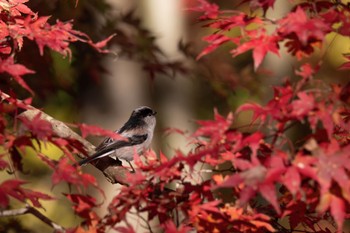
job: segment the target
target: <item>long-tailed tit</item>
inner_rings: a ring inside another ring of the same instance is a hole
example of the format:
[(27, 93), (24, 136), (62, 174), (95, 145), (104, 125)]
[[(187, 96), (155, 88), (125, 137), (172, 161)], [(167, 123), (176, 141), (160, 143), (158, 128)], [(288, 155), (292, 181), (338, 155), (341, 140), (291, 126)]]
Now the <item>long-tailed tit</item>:
[(133, 160), (135, 152), (139, 154), (148, 149), (151, 143), (153, 136), (154, 129), (156, 124), (156, 112), (150, 108), (145, 106), (143, 106), (134, 110), (131, 115), (127, 122), (118, 130), (117, 129), (116, 133), (129, 140), (124, 141), (122, 140), (116, 140), (109, 137), (105, 138), (100, 145), (96, 149), (96, 153), (80, 161), (78, 165), (84, 165), (91, 162), (107, 156), (125, 160), (129, 163), (132, 169), (134, 170), (130, 162)]

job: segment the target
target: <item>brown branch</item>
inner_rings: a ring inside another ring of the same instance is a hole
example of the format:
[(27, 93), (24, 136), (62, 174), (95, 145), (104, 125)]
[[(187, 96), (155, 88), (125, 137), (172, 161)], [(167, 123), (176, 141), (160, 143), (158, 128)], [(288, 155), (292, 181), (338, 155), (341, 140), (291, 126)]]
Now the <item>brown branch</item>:
[(38, 218), (39, 219), (43, 222), (51, 227), (57, 232), (66, 232), (65, 228), (57, 224), (53, 221), (44, 215), (36, 209), (28, 205), (26, 207), (18, 209), (6, 210), (0, 210), (0, 217), (11, 217), (20, 215), (31, 214)]
[[(50, 123), (52, 127), (53, 134), (58, 137), (72, 139), (74, 139), (83, 144), (88, 155), (92, 155), (95, 151), (95, 146), (93, 145), (71, 129), (64, 123), (52, 117), (40, 110), (30, 105), (24, 104), (29, 108), (22, 113), (18, 116), (24, 117), (31, 120), (40, 113), (40, 118)], [(107, 156), (107, 157), (102, 158), (95, 162), (90, 163), (101, 171), (105, 176), (108, 181), (113, 184), (118, 183), (123, 185), (127, 185), (126, 176), (130, 171), (126, 168), (122, 166), (121, 161), (113, 159)], [(1, 91), (0, 96), (1, 99), (6, 101), (10, 96), (2, 92)], [(80, 158), (87, 158), (81, 154), (76, 154)], [(20, 100), (16, 100), (20, 103), (25, 104)]]

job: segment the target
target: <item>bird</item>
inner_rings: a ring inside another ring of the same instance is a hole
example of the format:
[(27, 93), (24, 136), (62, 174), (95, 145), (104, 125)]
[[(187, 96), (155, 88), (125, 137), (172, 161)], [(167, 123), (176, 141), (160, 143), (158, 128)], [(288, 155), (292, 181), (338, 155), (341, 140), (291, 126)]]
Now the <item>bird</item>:
[(120, 129), (115, 131), (117, 134), (129, 140), (119, 140), (107, 137), (96, 147), (94, 154), (80, 161), (79, 161), (78, 165), (82, 166), (102, 158), (106, 156), (127, 161), (131, 167), (133, 172), (135, 171), (133, 167), (130, 162), (133, 160), (135, 153), (140, 154), (149, 148), (153, 138), (154, 130), (156, 123), (156, 117), (154, 116), (158, 113), (149, 107), (145, 106), (141, 106), (133, 110), (128, 120)]

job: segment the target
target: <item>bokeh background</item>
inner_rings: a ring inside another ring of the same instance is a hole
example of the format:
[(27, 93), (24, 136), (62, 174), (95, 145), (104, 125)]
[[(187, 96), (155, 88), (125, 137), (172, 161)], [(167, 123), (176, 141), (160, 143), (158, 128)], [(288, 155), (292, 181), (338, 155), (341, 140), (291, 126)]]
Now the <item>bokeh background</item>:
[[(280, 83), (288, 76), (293, 79), (294, 69), (301, 61), (296, 61), (284, 51), (281, 56), (269, 55), (265, 59), (261, 69), (254, 73), (251, 53), (246, 53), (236, 58), (232, 58), (229, 52), (235, 45), (225, 45), (213, 53), (198, 60), (195, 58), (206, 45), (200, 38), (211, 32), (195, 21), (197, 15), (184, 9), (194, 4), (195, 0), (107, 0), (79, 0), (77, 7), (75, 1), (59, 0), (32, 0), (27, 4), (40, 15), (51, 15), (51, 21), (74, 19), (74, 28), (89, 34), (94, 41), (101, 40), (116, 32), (116, 35), (109, 45), (112, 54), (100, 54), (86, 44), (76, 43), (72, 45), (72, 58), (64, 57), (47, 49), (41, 57), (36, 45), (30, 41), (25, 41), (25, 45), (17, 59), (37, 73), (24, 78), (36, 93), (32, 104), (55, 118), (68, 123), (86, 123), (113, 130), (119, 128), (127, 119), (134, 108), (146, 104), (158, 111), (156, 133), (153, 148), (156, 152), (162, 151), (171, 157), (175, 149), (189, 150), (186, 140), (183, 136), (174, 134), (168, 135), (164, 133), (165, 129), (175, 127), (189, 133), (193, 132), (196, 127), (195, 119), (210, 119), (215, 107), (223, 114), (233, 111), (241, 104), (248, 101), (264, 103), (272, 96), (272, 85)], [(69, 188), (63, 185), (52, 188), (50, 182), (51, 171), (35, 158), (35, 153), (29, 150), (24, 163), (35, 189), (48, 193), (54, 192), (60, 199), (56, 202), (45, 202), (45, 214), (66, 227), (75, 226), (79, 220), (74, 214), (61, 192), (69, 192)], [(339, 83), (347, 83), (349, 72), (337, 71), (337, 67), (344, 62), (341, 54), (349, 51), (349, 39), (332, 33), (327, 39), (327, 46), (317, 49), (314, 55), (308, 59), (315, 62), (324, 57), (324, 62), (317, 78)], [(83, 169), (97, 177), (107, 196), (106, 205), (120, 186), (108, 183), (102, 174), (91, 166), (87, 166)], [(20, 232), (28, 232), (27, 228), (49, 233), (50, 229), (31, 216), (22, 216), (17, 219), (24, 225)], [(281, 18), (291, 6), (289, 1), (277, 0), (273, 11), (266, 12), (268, 18)], [(1, 89), (7, 91), (15, 90), (19, 98), (29, 97), (27, 93), (11, 81), (0, 78)], [(224, 7), (249, 11), (244, 5), (238, 6), (237, 1), (215, 1)], [(52, 146), (44, 146), (45, 153), (55, 158), (62, 156), (62, 152)], [(238, 124), (244, 125), (249, 123), (249, 117), (244, 115), (239, 118)], [(18, 224), (15, 219), (6, 222), (9, 231), (11, 225), (17, 231)], [(89, 138), (96, 145), (102, 138)], [(292, 132), (291, 137), (297, 138), (301, 132)], [(239, 32), (232, 30), (232, 35)]]

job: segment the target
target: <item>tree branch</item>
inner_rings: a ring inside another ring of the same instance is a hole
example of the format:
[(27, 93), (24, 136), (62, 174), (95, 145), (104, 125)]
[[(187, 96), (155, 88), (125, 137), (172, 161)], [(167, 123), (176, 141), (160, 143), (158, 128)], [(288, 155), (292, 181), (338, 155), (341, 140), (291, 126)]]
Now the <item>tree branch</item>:
[(36, 209), (28, 205), (26, 207), (18, 209), (6, 210), (0, 210), (0, 217), (11, 217), (20, 215), (31, 214), (38, 218), (39, 219), (43, 222), (51, 227), (57, 232), (66, 232), (65, 228), (57, 224), (53, 221), (44, 215)]
[[(78, 141), (84, 145), (86, 151), (89, 156), (95, 153), (95, 146), (93, 145), (71, 129), (64, 123), (52, 117), (40, 110), (22, 101), (17, 99), (17, 103), (26, 105), (27, 109), (18, 116), (28, 118), (26, 119), (31, 120), (40, 113), (40, 118), (50, 123), (52, 127), (53, 134), (59, 137), (63, 138), (74, 139)], [(107, 156), (96, 161), (91, 163), (94, 166), (102, 172), (105, 176), (108, 181), (113, 184), (118, 183), (124, 185), (128, 185), (126, 178), (127, 174), (131, 172), (127, 168), (123, 167), (121, 162)], [(14, 99), (5, 93), (1, 92), (0, 95), (1, 99), (6, 101), (8, 98)], [(76, 154), (80, 158), (87, 158), (81, 154)], [(130, 145), (132, 145), (133, 141), (129, 141)], [(124, 144), (121, 144), (120, 147), (125, 146)]]

